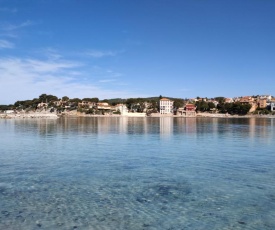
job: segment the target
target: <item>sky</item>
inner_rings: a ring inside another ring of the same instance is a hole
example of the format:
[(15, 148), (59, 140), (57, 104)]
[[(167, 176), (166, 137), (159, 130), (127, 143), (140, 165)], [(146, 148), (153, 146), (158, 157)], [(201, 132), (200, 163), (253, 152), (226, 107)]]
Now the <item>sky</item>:
[(275, 0), (108, 0), (0, 0), (0, 104), (12, 104), (16, 101), (36, 98), (43, 93), (72, 98), (96, 97), (100, 99), (161, 96), (184, 98), (225, 96), (229, 97), (253, 95), (275, 95)]

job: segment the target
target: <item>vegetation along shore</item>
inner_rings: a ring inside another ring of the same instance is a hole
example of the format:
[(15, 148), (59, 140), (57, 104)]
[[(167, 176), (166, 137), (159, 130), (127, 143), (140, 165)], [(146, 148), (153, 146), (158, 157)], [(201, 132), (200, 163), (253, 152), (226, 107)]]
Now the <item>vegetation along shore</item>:
[(124, 99), (120, 98), (99, 100), (97, 97), (80, 99), (78, 98), (70, 98), (66, 96), (59, 98), (53, 95), (42, 94), (37, 98), (30, 100), (17, 101), (13, 104), (7, 105), (0, 105), (0, 118), (57, 118), (61, 116), (81, 116), (92, 117), (96, 116), (113, 117), (117, 116), (138, 117), (143, 117), (147, 116), (154, 117), (170, 116), (181, 117), (234, 117), (275, 117), (275, 98), (270, 95), (262, 95), (244, 96), (231, 98), (221, 97), (210, 98), (204, 97), (198, 97), (189, 99), (166, 97), (161, 96), (145, 98), (132, 98)]

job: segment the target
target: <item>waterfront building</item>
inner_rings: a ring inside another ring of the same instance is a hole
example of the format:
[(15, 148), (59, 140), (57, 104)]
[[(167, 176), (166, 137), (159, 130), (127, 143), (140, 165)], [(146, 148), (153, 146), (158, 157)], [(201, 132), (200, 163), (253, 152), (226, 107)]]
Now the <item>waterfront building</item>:
[(120, 111), (121, 115), (125, 115), (128, 114), (128, 109), (126, 105), (124, 104), (118, 104), (115, 106), (115, 110), (117, 111)]
[(186, 116), (196, 116), (196, 106), (193, 104), (186, 104), (185, 106)]
[(270, 105), (271, 111), (275, 111), (275, 100), (271, 100)]
[(162, 98), (159, 103), (160, 105), (160, 114), (169, 114), (173, 113), (173, 103), (175, 103), (171, 100), (166, 98)]
[(87, 108), (91, 109), (96, 107), (97, 105), (97, 103), (96, 102), (88, 101), (82, 101), (78, 103), (78, 107), (81, 108)]
[(104, 102), (99, 102), (98, 104), (97, 102), (96, 109), (98, 110), (100, 114), (104, 115), (105, 114), (109, 114), (111, 111), (111, 107), (108, 103)]

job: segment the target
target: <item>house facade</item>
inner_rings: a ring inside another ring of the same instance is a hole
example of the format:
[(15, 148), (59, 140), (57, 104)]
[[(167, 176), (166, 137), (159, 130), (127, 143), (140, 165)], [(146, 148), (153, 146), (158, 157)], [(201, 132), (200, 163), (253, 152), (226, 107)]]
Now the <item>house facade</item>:
[(125, 115), (128, 114), (128, 109), (126, 105), (124, 104), (118, 104), (115, 106), (115, 110), (117, 111), (120, 111), (121, 115)]
[(240, 98), (239, 102), (242, 104), (251, 104), (251, 106), (254, 102), (254, 99), (250, 96), (246, 96), (241, 98)]
[(271, 95), (263, 95), (259, 96), (259, 99), (265, 99), (269, 101), (273, 98), (272, 97)]
[(262, 109), (265, 109), (267, 106), (267, 100), (265, 99), (260, 99), (258, 103), (258, 107)]
[(111, 108), (109, 104), (105, 102), (100, 102), (96, 104), (97, 108), (97, 110), (105, 110), (106, 111), (111, 110)]
[(91, 109), (96, 107), (97, 105), (97, 103), (96, 102), (86, 101), (82, 101), (78, 103), (78, 107), (81, 108), (87, 108)]
[(225, 103), (233, 103), (235, 101), (231, 98), (225, 98)]
[(272, 100), (270, 103), (270, 105), (271, 111), (275, 111), (275, 101)]
[(162, 100), (161, 98), (159, 103), (160, 107), (160, 114), (169, 114), (173, 113), (173, 103), (174, 103), (173, 101), (166, 98), (162, 98)]
[(196, 106), (193, 104), (186, 104), (185, 106), (186, 116), (193, 116), (191, 117), (196, 116)]

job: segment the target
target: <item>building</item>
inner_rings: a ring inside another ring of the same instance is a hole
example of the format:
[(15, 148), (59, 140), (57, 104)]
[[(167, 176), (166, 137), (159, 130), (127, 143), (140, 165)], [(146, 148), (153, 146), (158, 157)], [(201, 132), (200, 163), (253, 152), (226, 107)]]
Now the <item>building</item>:
[(225, 103), (233, 103), (235, 101), (231, 98), (225, 98)]
[(111, 108), (109, 104), (105, 102), (100, 102), (96, 104), (98, 105), (97, 106), (96, 108), (99, 112), (100, 110), (100, 113), (104, 115), (105, 114), (107, 114), (111, 112)]
[(262, 95), (258, 98), (261, 99), (265, 99), (269, 101), (273, 98), (272, 97), (271, 95)]
[(174, 103), (173, 101), (166, 98), (161, 98), (159, 104), (160, 102), (160, 114), (169, 114), (173, 113), (173, 103)]
[(271, 100), (270, 103), (270, 107), (271, 111), (275, 111), (275, 100)]
[(120, 115), (124, 115), (128, 114), (128, 109), (126, 105), (124, 104), (118, 104), (115, 106), (115, 110), (120, 112), (122, 114)]
[(239, 102), (242, 104), (251, 104), (251, 106), (254, 102), (254, 99), (252, 97), (248, 96), (243, 96), (245, 97), (240, 98)]
[(186, 116), (196, 116), (196, 106), (193, 104), (186, 104), (185, 106)]
[(262, 109), (265, 109), (267, 106), (267, 100), (265, 99), (260, 99), (258, 102), (258, 107)]
[(14, 114), (16, 112), (13, 110), (5, 110), (4, 113), (7, 114)]
[(97, 105), (97, 103), (96, 102), (86, 101), (82, 101), (78, 103), (78, 107), (81, 108), (87, 108), (91, 109), (96, 107)]
[(216, 108), (219, 103), (218, 101), (212, 99), (207, 101), (208, 102), (212, 102), (215, 106)]

